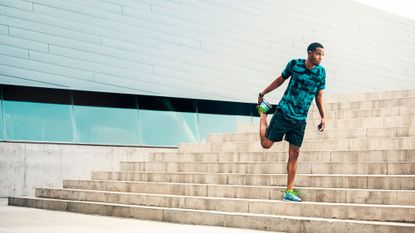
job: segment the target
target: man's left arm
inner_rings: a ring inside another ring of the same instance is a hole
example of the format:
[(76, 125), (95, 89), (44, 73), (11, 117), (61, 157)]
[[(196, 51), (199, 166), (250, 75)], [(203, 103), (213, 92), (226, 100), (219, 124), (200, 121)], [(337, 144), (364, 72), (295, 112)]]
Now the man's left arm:
[(321, 118), (321, 130), (322, 132), (325, 128), (325, 125), (326, 121), (325, 116), (323, 102), (323, 90), (319, 90), (316, 95), (315, 100), (316, 98), (316, 102)]

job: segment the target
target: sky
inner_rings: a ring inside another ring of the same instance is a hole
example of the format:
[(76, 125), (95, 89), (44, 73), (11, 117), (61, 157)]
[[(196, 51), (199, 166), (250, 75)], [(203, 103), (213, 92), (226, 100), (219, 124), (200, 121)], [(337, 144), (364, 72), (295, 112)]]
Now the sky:
[(411, 0), (354, 0), (356, 1), (382, 10), (390, 12), (415, 20), (415, 1)]

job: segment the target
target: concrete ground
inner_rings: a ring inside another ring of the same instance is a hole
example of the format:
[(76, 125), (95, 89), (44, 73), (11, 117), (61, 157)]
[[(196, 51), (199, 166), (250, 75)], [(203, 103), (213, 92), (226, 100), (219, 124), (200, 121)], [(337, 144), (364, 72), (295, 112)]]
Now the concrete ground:
[(74, 232), (81, 233), (104, 233), (108, 232), (127, 233), (168, 233), (176, 232), (185, 233), (209, 233), (213, 232), (218, 233), (265, 233), (265, 231), (261, 231), (220, 227), (174, 224), (161, 222), (139, 220), (133, 219), (82, 214), (67, 212), (54, 211), (39, 209), (9, 206), (7, 204), (8, 200), (5, 198), (0, 198), (0, 233), (55, 233), (70, 233)]

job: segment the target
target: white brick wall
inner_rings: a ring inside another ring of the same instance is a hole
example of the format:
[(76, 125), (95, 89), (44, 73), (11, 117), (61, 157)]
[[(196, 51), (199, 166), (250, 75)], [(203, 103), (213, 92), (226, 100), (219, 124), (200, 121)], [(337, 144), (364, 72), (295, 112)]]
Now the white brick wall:
[[(112, 92), (211, 99), (221, 99), (254, 102), (258, 92), (276, 78), (291, 58), (305, 57), (307, 44), (319, 40), (326, 48), (326, 56), (323, 64), (327, 70), (327, 94), (340, 94), (369, 91), (415, 88), (415, 60), (411, 58), (415, 52), (415, 21), (383, 12), (349, 0), (142, 0), (0, 0), (0, 83)], [(274, 103), (283, 92), (282, 87), (273, 95)]]

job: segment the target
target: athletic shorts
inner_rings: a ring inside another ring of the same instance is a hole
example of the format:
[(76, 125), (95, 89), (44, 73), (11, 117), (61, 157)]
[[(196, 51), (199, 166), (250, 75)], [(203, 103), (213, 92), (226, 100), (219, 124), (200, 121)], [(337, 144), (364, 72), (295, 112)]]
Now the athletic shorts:
[(270, 140), (276, 142), (282, 141), (283, 138), (291, 144), (297, 147), (301, 147), (303, 140), (306, 126), (306, 122), (297, 122), (294, 120), (292, 120), (285, 116), (281, 109), (277, 109), (277, 110), (274, 114), (268, 127), (265, 136)]

